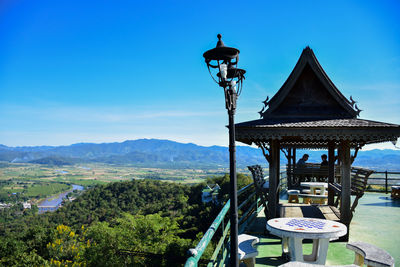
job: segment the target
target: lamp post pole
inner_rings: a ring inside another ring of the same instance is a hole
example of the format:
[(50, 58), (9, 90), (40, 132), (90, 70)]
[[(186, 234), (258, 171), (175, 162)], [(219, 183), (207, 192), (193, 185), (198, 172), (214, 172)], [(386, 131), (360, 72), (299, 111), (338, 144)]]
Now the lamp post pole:
[[(229, 122), (229, 146), (230, 168), (230, 234), (230, 266), (237, 267), (239, 263), (238, 254), (238, 221), (237, 198), (237, 186), (236, 163), (235, 131), (234, 118), (236, 107), (236, 100), (242, 89), (242, 82), (244, 78), (245, 70), (236, 68), (238, 61), (239, 50), (238, 49), (225, 46), (221, 39), (221, 35), (218, 34), (218, 42), (216, 48), (206, 51), (203, 55), (206, 61), (210, 73), (212, 77), (224, 90), (226, 108), (228, 112)], [(218, 69), (217, 78), (212, 76), (211, 69)]]
[(229, 142), (230, 164), (230, 217), (231, 227), (230, 231), (231, 233), (230, 240), (231, 238), (230, 256), (231, 266), (238, 266), (238, 216), (237, 203), (237, 185), (236, 162), (236, 156), (235, 135), (235, 131), (234, 118), (236, 107), (236, 100), (237, 96), (235, 91), (230, 87), (227, 91), (228, 100), (231, 102), (230, 108), (228, 108), (229, 124)]

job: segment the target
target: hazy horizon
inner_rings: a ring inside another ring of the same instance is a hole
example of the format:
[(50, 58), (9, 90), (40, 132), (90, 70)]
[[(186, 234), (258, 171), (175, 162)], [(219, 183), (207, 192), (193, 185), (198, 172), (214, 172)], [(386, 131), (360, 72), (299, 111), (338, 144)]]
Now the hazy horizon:
[[(229, 147), (226, 145), (203, 145), (192, 142), (181, 142), (174, 140), (168, 139), (146, 138), (140, 138), (138, 139), (132, 139), (120, 141), (110, 142), (80, 142), (68, 144), (56, 145), (42, 145), (14, 146), (9, 146), (4, 144), (0, 144), (5, 146), (14, 148), (23, 147), (48, 147), (69, 146), (77, 144), (102, 144), (117, 143), (121, 143), (129, 141), (145, 140), (149, 140), (170, 141), (185, 144), (193, 144), (198, 146), (209, 147), (216, 146), (225, 147)], [(400, 150), (400, 149), (389, 142), (387, 142), (388, 146), (380, 144), (381, 145), (376, 147), (373, 145), (367, 145), (362, 148), (361, 151), (367, 151), (376, 149), (377, 150)], [(236, 146), (247, 147), (257, 148), (259, 147), (253, 145), (251, 146), (237, 142), (236, 141)], [(316, 150), (321, 150), (319, 149), (314, 149)]]

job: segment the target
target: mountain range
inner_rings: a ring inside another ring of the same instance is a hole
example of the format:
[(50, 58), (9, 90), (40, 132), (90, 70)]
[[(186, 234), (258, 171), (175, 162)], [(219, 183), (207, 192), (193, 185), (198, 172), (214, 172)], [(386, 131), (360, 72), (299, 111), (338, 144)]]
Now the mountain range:
[[(204, 147), (191, 143), (186, 144), (168, 140), (150, 139), (139, 139), (137, 140), (130, 140), (119, 143), (103, 143), (99, 144), (91, 143), (79, 143), (67, 146), (41, 146), (19, 147), (9, 147), (4, 145), (0, 145), (0, 161), (12, 163), (32, 163), (54, 165), (68, 165), (94, 162), (112, 164), (128, 164), (145, 167), (182, 168), (208, 168), (229, 167), (229, 151), (227, 147), (217, 146)], [(353, 165), (367, 167), (377, 170), (385, 170), (396, 171), (400, 170), (400, 150), (371, 150), (367, 151), (359, 151), (358, 155)], [(249, 165), (258, 164), (267, 165), (260, 149), (247, 146), (237, 146), (236, 151), (237, 163), (238, 167), (245, 167)], [(320, 155), (327, 151), (297, 151), (298, 159), (304, 152), (310, 155), (310, 162), (320, 162)], [(287, 160), (281, 152), (281, 164), (286, 164)]]

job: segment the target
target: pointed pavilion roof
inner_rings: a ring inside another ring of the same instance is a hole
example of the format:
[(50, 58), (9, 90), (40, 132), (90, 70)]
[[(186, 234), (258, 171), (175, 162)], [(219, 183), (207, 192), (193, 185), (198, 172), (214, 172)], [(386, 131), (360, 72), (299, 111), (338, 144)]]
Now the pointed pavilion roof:
[(337, 142), (344, 140), (350, 140), (353, 147), (372, 143), (396, 140), (400, 135), (400, 125), (357, 119), (360, 110), (354, 107), (355, 100), (350, 101), (340, 92), (329, 78), (321, 66), (311, 48), (305, 47), (296, 65), (286, 81), (270, 101), (264, 101), (264, 109), (260, 111), (261, 119), (244, 122), (236, 124), (236, 140), (249, 144), (257, 142), (268, 142), (274, 139), (280, 140), (283, 146), (314, 147), (326, 147), (329, 140)]
[[(284, 119), (288, 117), (293, 118), (294, 115), (298, 121), (304, 121), (320, 119), (331, 119), (356, 118), (357, 112), (352, 107), (351, 102), (340, 92), (329, 78), (319, 63), (310, 47), (307, 46), (303, 51), (296, 65), (286, 81), (280, 89), (268, 103), (269, 108), (263, 112), (262, 117), (266, 119)], [(324, 109), (322, 113), (319, 109)], [(296, 108), (292, 107), (296, 104)]]

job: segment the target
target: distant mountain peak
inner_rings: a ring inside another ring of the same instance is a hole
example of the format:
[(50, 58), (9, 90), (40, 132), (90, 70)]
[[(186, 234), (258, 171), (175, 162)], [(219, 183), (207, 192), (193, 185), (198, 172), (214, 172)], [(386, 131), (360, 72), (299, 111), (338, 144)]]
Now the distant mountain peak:
[[(43, 164), (70, 164), (82, 162), (99, 162), (113, 164), (128, 164), (146, 167), (181, 168), (210, 168), (229, 167), (229, 151), (227, 147), (219, 146), (202, 146), (192, 143), (182, 143), (170, 140), (156, 139), (144, 139), (128, 140), (122, 142), (104, 143), (78, 143), (67, 146), (42, 146), (20, 147), (8, 147), (4, 145), (0, 145), (0, 161), (32, 162)], [(370, 167), (376, 170), (400, 170), (400, 150), (372, 150), (368, 151), (360, 151), (353, 165)], [(236, 155), (238, 167), (244, 168), (249, 165), (258, 164), (267, 166), (265, 159), (259, 149), (247, 146), (237, 146), (237, 153)], [(310, 156), (310, 162), (319, 162), (321, 154), (326, 153), (323, 151), (307, 151)], [(286, 162), (286, 158), (281, 154), (282, 168)], [(298, 151), (299, 156), (304, 151)]]

